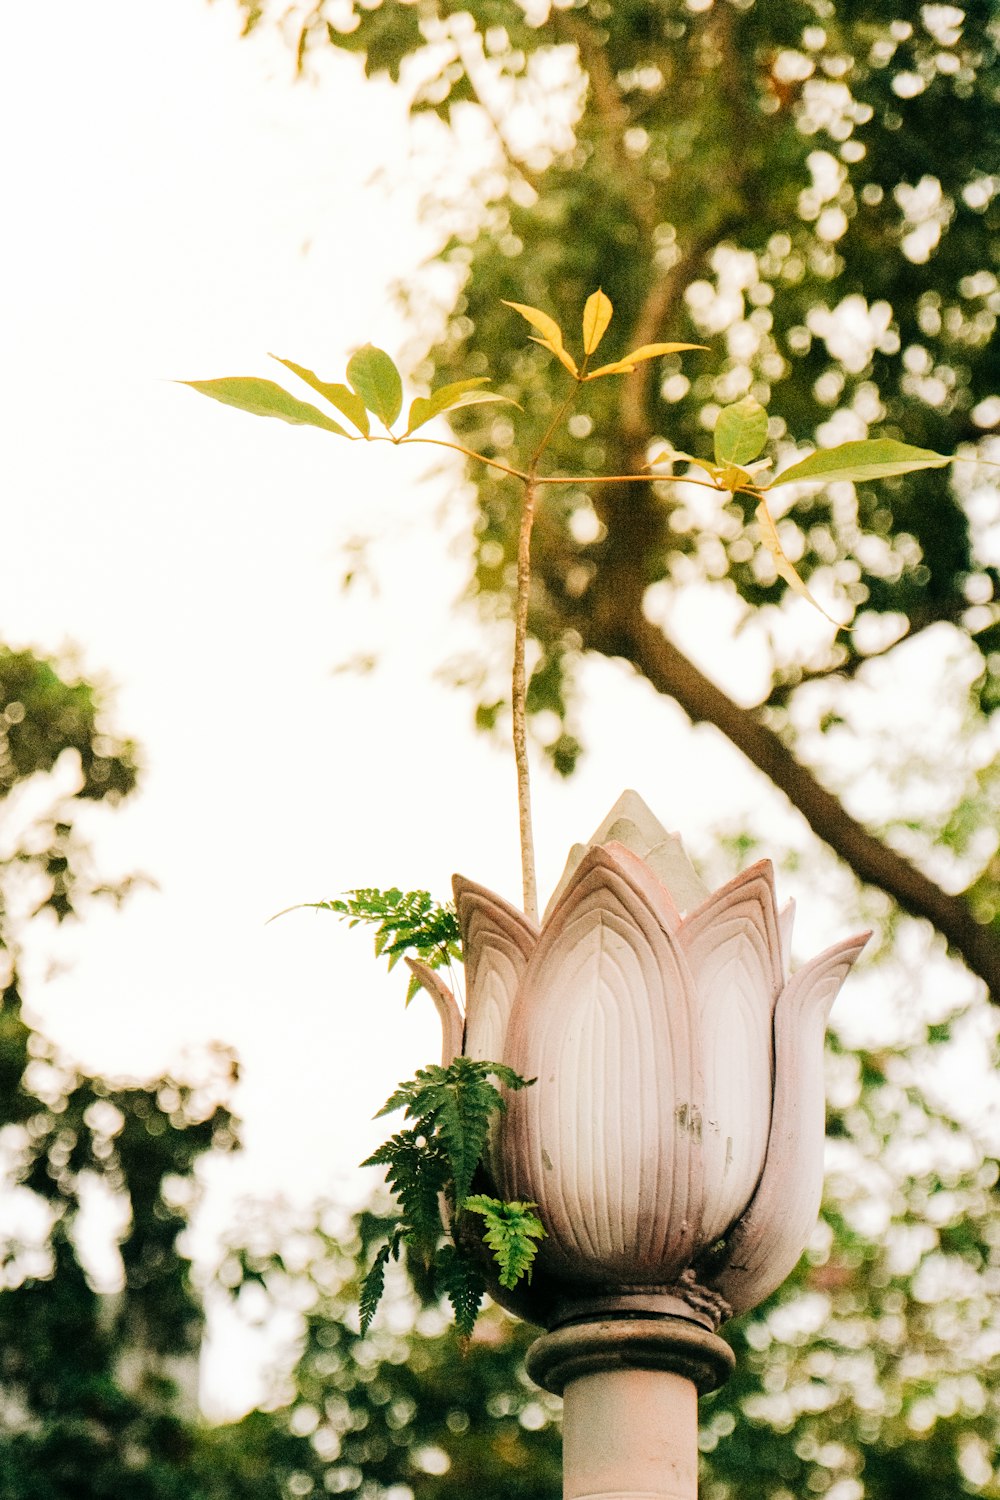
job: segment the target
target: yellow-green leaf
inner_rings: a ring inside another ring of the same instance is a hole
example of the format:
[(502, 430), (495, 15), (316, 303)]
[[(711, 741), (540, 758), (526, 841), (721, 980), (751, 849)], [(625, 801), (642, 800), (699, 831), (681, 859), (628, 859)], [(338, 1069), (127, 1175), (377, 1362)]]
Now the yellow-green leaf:
[(741, 466), (757, 458), (766, 443), (768, 427), (767, 411), (757, 402), (748, 397), (721, 410), (716, 421), (714, 432), (714, 451), (717, 464)]
[(295, 374), (337, 409), (365, 436), (369, 435), (370, 429), (367, 412), (363, 399), (346, 385), (321, 381), (312, 371), (291, 361), (272, 354), (271, 357)]
[(746, 469), (735, 465), (728, 464), (714, 469), (714, 476), (718, 487), (729, 492), (733, 496), (740, 492), (748, 492), (759, 493), (757, 487), (752, 484), (751, 476)]
[(376, 414), (388, 429), (398, 416), (402, 405), (402, 381), (398, 370), (388, 354), (369, 343), (357, 350), (348, 363), (347, 376), (350, 384), (369, 410)]
[(687, 343), (670, 342), (644, 345), (632, 351), (621, 359), (590, 372), (585, 378), (591, 380), (607, 375), (632, 372), (637, 364), (667, 354), (696, 349), (704, 349), (708, 347)]
[(576, 378), (579, 374), (578, 369), (572, 358), (562, 345), (557, 345), (546, 339), (529, 335), (531, 341), (535, 342), (554, 354), (567, 370)]
[(576, 365), (565, 349), (562, 332), (559, 326), (552, 317), (540, 310), (530, 306), (503, 299), (504, 304), (516, 310), (542, 336), (532, 341), (539, 343), (555, 355), (574, 376), (578, 374)]
[(755, 513), (763, 544), (772, 557), (776, 571), (789, 585), (795, 592), (805, 599), (839, 629), (841, 625), (829, 615), (816, 600), (788, 558), (781, 544), (776, 525), (764, 500), (760, 500)]
[(309, 404), (295, 398), (274, 382), (254, 377), (226, 377), (208, 381), (184, 381), (178, 382), (218, 401), (254, 415), (276, 418), (294, 425), (308, 425), (346, 437), (350, 436), (343, 427)]
[(848, 442), (832, 448), (818, 450), (776, 476), (766, 488), (771, 489), (777, 485), (808, 480), (829, 483), (837, 481), (870, 481), (924, 469), (942, 467), (953, 461), (951, 457), (905, 444), (892, 439), (875, 439)]
[(612, 318), (613, 306), (609, 299), (599, 287), (587, 300), (584, 308), (582, 329), (583, 333), (583, 346), (585, 354), (589, 355), (597, 349)]
[(697, 466), (714, 478), (717, 471), (715, 465), (682, 451), (670, 448), (660, 451), (647, 467), (652, 468), (659, 464), (678, 462), (686, 462)]
[(509, 397), (476, 389), (487, 381), (488, 377), (476, 377), (444, 385), (428, 397), (416, 397), (411, 404), (406, 432), (408, 436), (436, 416), (447, 411), (474, 404), (497, 403), (518, 404)]
[(514, 309), (540, 333), (543, 339), (547, 340), (559, 346), (563, 344), (562, 332), (557, 323), (551, 316), (536, 308), (504, 299), (504, 304)]

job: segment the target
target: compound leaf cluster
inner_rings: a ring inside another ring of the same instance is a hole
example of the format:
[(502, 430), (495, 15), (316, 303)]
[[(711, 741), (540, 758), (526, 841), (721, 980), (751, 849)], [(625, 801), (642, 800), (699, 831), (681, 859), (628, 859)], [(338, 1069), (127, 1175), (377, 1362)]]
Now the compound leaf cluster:
[(466, 1338), (471, 1335), (487, 1288), (484, 1274), (478, 1262), (462, 1251), (453, 1243), (444, 1243), (438, 1253), (435, 1265), (436, 1286), (448, 1298), (454, 1313), (456, 1326), (460, 1334)]
[[(374, 888), (361, 888), (347, 892), (343, 898), (303, 904), (313, 909), (331, 911), (351, 927), (364, 923), (375, 924), (374, 944), (376, 957), (386, 956), (390, 971), (406, 954), (415, 955), (433, 970), (461, 958), (461, 933), (454, 905), (437, 903), (427, 891), (404, 892), (395, 887), (385, 891)], [(419, 989), (419, 982), (411, 977), (407, 992), (407, 1005)]]
[(464, 1211), (481, 1214), (485, 1221), (484, 1241), (493, 1254), (499, 1270), (499, 1279), (501, 1286), (512, 1289), (523, 1275), (530, 1279), (532, 1265), (538, 1249), (538, 1242), (544, 1235), (545, 1231), (536, 1215), (530, 1211), (536, 1205), (520, 1201), (505, 1202), (482, 1194), (467, 1198), (463, 1205)]
[(513, 1070), (501, 1064), (458, 1056), (446, 1067), (435, 1065), (419, 1070), (414, 1078), (400, 1085), (378, 1113), (380, 1117), (399, 1108), (404, 1108), (404, 1118), (414, 1122), (412, 1133), (429, 1145), (436, 1142), (448, 1170), (454, 1208), (462, 1203), (470, 1191), (474, 1173), (484, 1149), (492, 1116), (506, 1108), (495, 1078), (512, 1090), (524, 1087), (526, 1082)]
[(534, 1204), (504, 1202), (483, 1195), (469, 1196), (473, 1180), (486, 1146), (491, 1120), (507, 1107), (499, 1085), (518, 1090), (528, 1082), (504, 1064), (458, 1056), (447, 1066), (429, 1066), (398, 1086), (379, 1112), (380, 1116), (402, 1108), (407, 1126), (384, 1142), (362, 1165), (382, 1166), (399, 1205), (399, 1218), (393, 1233), (378, 1252), (364, 1280), (361, 1295), (362, 1332), (367, 1330), (383, 1292), (386, 1266), (404, 1244), (432, 1275), (437, 1291), (451, 1302), (459, 1332), (470, 1335), (487, 1285), (481, 1263), (455, 1232), (466, 1211), (482, 1214), (486, 1223), (483, 1239), (495, 1258), (501, 1285), (512, 1288), (523, 1275), (529, 1275), (538, 1240), (545, 1234), (540, 1221), (530, 1212)]

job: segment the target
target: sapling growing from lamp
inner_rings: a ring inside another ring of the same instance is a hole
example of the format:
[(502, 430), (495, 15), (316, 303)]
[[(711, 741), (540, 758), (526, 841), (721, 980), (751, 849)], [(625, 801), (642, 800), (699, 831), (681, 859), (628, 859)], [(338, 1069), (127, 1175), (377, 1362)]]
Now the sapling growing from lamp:
[[(597, 366), (593, 360), (612, 322), (613, 305), (600, 288), (585, 300), (579, 338), (572, 341), (545, 311), (515, 301), (505, 304), (534, 330), (530, 337), (557, 359), (567, 375), (565, 393), (546, 429), (515, 466), (471, 450), (454, 438), (425, 435), (429, 422), (474, 403), (514, 403), (478, 375), (411, 398), (405, 420), (402, 376), (388, 353), (367, 344), (348, 361), (345, 382), (328, 382), (290, 359), (277, 360), (324, 401), (326, 410), (300, 399), (275, 382), (249, 376), (184, 382), (202, 394), (255, 415), (311, 426), (350, 441), (430, 445), (460, 453), (512, 478), (521, 486), (511, 696), (522, 878), (522, 913), (464, 882), (466, 923), (476, 924), (479, 901), (499, 935), (527, 965), (536, 946), (545, 953), (539, 932), (526, 726), (526, 656), (532, 532), (539, 495), (549, 487), (682, 481), (716, 492), (726, 501), (748, 496), (754, 508), (756, 540), (770, 554), (775, 570), (793, 590), (820, 608), (783, 548), (771, 495), (783, 486), (876, 480), (949, 464), (951, 457), (890, 439), (858, 440), (815, 452), (767, 478), (768, 413), (751, 397), (722, 408), (715, 422), (711, 455), (695, 455), (665, 445), (642, 472), (587, 477), (547, 471), (551, 439), (596, 380), (615, 378), (666, 355), (703, 351), (703, 346), (674, 342), (648, 343)], [(412, 972), (408, 1000), (420, 985), (431, 995), (444, 1025), (444, 1060), (397, 1087), (380, 1113), (404, 1110), (404, 1126), (367, 1160), (383, 1167), (399, 1204), (399, 1220), (366, 1274), (361, 1297), (362, 1326), (367, 1329), (381, 1296), (386, 1266), (404, 1247), (433, 1273), (438, 1289), (451, 1300), (459, 1330), (470, 1334), (484, 1293), (521, 1295), (548, 1232), (530, 1199), (497, 1192), (504, 1170), (490, 1159), (509, 1107), (534, 1082), (493, 1052), (481, 1053), (490, 1031), (470, 1042), (469, 1023), (438, 971), (460, 956), (473, 966), (477, 958), (464, 950), (456, 908), (435, 903), (427, 893), (365, 889), (316, 905), (351, 923), (373, 923), (376, 952), (393, 964), (405, 956)], [(736, 1242), (747, 1266), (758, 1252), (762, 1216), (770, 1225), (770, 1209), (736, 1195), (731, 1208), (718, 1210), (709, 1251), (692, 1240), (688, 1261), (677, 1260), (692, 1295), (728, 1306), (757, 1293), (759, 1282), (744, 1290), (725, 1252)], [(805, 996), (810, 984), (837, 988), (860, 947), (856, 939), (821, 957), (794, 993)], [(754, 888), (771, 949), (777, 941), (772, 895)], [(747, 1163), (747, 1190), (761, 1173), (768, 1133), (763, 1125), (758, 1161)], [(612, 853), (607, 878), (628, 883), (630, 866)], [(547, 1258), (558, 1269), (565, 1259), (565, 1232)], [(774, 995), (788, 978), (774, 954)], [(797, 1220), (784, 1254), (797, 1257)], [(776, 1119), (797, 1105), (775, 1100)], [(697, 918), (688, 924), (691, 933), (701, 932)], [(733, 900), (718, 892), (723, 909)]]

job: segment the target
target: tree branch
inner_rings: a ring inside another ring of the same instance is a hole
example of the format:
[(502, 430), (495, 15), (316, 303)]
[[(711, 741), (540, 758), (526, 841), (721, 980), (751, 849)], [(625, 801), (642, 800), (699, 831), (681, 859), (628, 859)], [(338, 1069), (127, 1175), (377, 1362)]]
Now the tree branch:
[[(633, 328), (630, 342), (632, 347), (653, 343), (663, 338), (681, 303), (685, 289), (693, 279), (705, 256), (728, 231), (728, 218), (697, 234), (670, 270), (652, 281), (644, 298)], [(643, 469), (646, 456), (646, 446), (650, 440), (649, 401), (652, 380), (657, 367), (655, 361), (646, 361), (638, 365), (623, 379), (619, 401), (620, 433), (629, 460), (622, 465), (626, 471)], [(733, 216), (733, 228), (738, 220)]]
[(581, 68), (587, 74), (593, 114), (599, 126), (597, 141), (607, 160), (610, 180), (618, 183), (631, 212), (647, 240), (651, 242), (657, 219), (655, 199), (648, 182), (635, 169), (635, 162), (625, 146), (625, 133), (631, 122), (630, 112), (609, 62), (607, 50), (591, 24), (579, 14), (559, 9), (552, 9), (551, 20), (556, 37), (576, 45)]
[(694, 723), (705, 722), (713, 725), (785, 794), (816, 834), (850, 865), (859, 878), (889, 894), (907, 913), (931, 921), (976, 975), (986, 983), (991, 999), (1000, 1005), (1000, 943), (994, 930), (977, 922), (965, 900), (947, 893), (859, 823), (754, 713), (737, 705), (703, 673), (641, 613), (641, 590), (623, 588), (622, 580), (603, 576), (593, 612), (584, 610), (575, 622), (588, 648), (627, 658), (657, 690), (673, 698)]
[[(827, 680), (851, 681), (866, 664), (886, 656), (897, 648), (938, 623), (959, 626), (967, 607), (963, 600), (934, 602), (931, 607), (922, 609), (914, 608), (910, 614), (906, 628), (885, 646), (871, 652), (856, 654), (837, 664), (814, 669), (804, 669), (776, 681), (767, 696), (755, 708), (784, 708), (793, 695), (804, 685)], [(968, 639), (974, 643), (997, 625), (995, 620), (980, 630), (967, 632)]]
[(516, 155), (502, 126), (498, 113), (488, 101), (476, 76), (480, 61), (485, 64), (485, 52), (482, 34), (477, 29), (475, 34), (479, 47), (479, 55), (474, 66), (459, 38), (454, 38), (457, 59), (464, 71), (474, 101), (481, 111), (499, 147), (507, 165), (537, 196), (541, 189), (541, 177)]
[[(1000, 1004), (1000, 943), (996, 932), (976, 921), (966, 900), (950, 895), (860, 824), (755, 714), (735, 704), (641, 613), (648, 558), (663, 548), (662, 513), (633, 489), (627, 500), (611, 487), (594, 500), (607, 531), (593, 584), (583, 600), (571, 600), (556, 586), (553, 595), (565, 617), (579, 630), (584, 647), (629, 660), (657, 690), (673, 698), (693, 722), (713, 723), (784, 794), (812, 828), (863, 880), (887, 892), (907, 913), (930, 920)], [(620, 177), (636, 222), (651, 244), (655, 217), (646, 182), (625, 148), (624, 131), (629, 121), (628, 111), (605, 55), (589, 28), (576, 17), (559, 12), (560, 23), (576, 43), (589, 78), (593, 108), (601, 124), (602, 143)], [(739, 218), (746, 209), (745, 174), (735, 182), (737, 204), (732, 199), (693, 236), (686, 251), (672, 269), (652, 282), (639, 312), (634, 332), (636, 343), (654, 342), (675, 312), (684, 291), (706, 254), (727, 234), (729, 215)], [(619, 440), (624, 472), (640, 470), (651, 435), (650, 398), (653, 365), (640, 367), (622, 383)], [(737, 118), (746, 112), (730, 26), (722, 25), (714, 39), (722, 54), (723, 88), (735, 98)]]

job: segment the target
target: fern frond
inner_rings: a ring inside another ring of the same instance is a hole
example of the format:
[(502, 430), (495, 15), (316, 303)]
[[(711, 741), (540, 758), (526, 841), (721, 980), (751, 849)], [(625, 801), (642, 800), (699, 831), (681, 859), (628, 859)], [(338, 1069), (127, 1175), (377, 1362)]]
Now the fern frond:
[[(536, 1081), (534, 1078), (528, 1079), (520, 1075), (511, 1067), (495, 1062), (485, 1062), (479, 1065), (486, 1069), (488, 1075), (494, 1076), (509, 1089), (518, 1090), (530, 1086)], [(500, 1109), (506, 1110), (506, 1104), (501, 1097)]]
[[(364, 923), (375, 924), (374, 945), (376, 957), (386, 957), (390, 971), (405, 954), (416, 956), (434, 970), (461, 957), (461, 932), (454, 906), (449, 903), (436, 903), (428, 891), (403, 892), (397, 886), (385, 891), (375, 888), (361, 888), (345, 893), (344, 897), (328, 901), (301, 903), (303, 907), (332, 912), (352, 928)], [(418, 981), (411, 979), (407, 990), (407, 1004), (419, 988)]]
[[(383, 1166), (400, 1208), (395, 1244), (406, 1243), (433, 1271), (439, 1291), (450, 1299), (460, 1333), (470, 1335), (487, 1285), (476, 1257), (455, 1242), (453, 1231), (460, 1210), (481, 1213), (486, 1221), (484, 1239), (496, 1261), (502, 1286), (511, 1287), (529, 1272), (544, 1230), (528, 1203), (507, 1203), (482, 1195), (467, 1197), (487, 1143), (491, 1120), (507, 1107), (499, 1085), (518, 1090), (530, 1082), (502, 1063), (459, 1056), (446, 1066), (430, 1065), (398, 1085), (379, 1112), (379, 1117), (401, 1108), (409, 1124), (376, 1149), (362, 1165)], [(362, 1293), (374, 1308), (381, 1293), (379, 1277), (384, 1274), (385, 1256), (370, 1269)]]
[(360, 1329), (362, 1336), (367, 1333), (384, 1291), (385, 1270), (392, 1251), (392, 1241), (385, 1243), (378, 1251), (374, 1261), (362, 1283), (359, 1300)]
[(452, 1306), (458, 1331), (465, 1338), (471, 1336), (486, 1289), (485, 1279), (478, 1265), (472, 1260), (458, 1252), (453, 1244), (446, 1244), (439, 1250), (434, 1266), (436, 1286), (448, 1299)]
[(470, 1191), (475, 1170), (485, 1148), (492, 1116), (505, 1108), (502, 1097), (492, 1082), (483, 1064), (475, 1060), (461, 1056), (454, 1059), (446, 1071), (447, 1079), (438, 1092), (440, 1099), (434, 1115), (434, 1124), (448, 1156), (453, 1178), (456, 1203), (461, 1203)]
[(362, 1165), (383, 1165), (386, 1169), (386, 1181), (399, 1202), (401, 1211), (401, 1229), (407, 1239), (426, 1261), (431, 1257), (444, 1230), (439, 1197), (448, 1190), (450, 1176), (448, 1160), (439, 1143), (428, 1141), (415, 1130), (406, 1130), (396, 1134), (376, 1150)]
[(539, 1218), (530, 1211), (538, 1205), (529, 1202), (513, 1201), (505, 1202), (482, 1194), (465, 1199), (461, 1209), (482, 1215), (485, 1221), (484, 1241), (492, 1253), (498, 1267), (500, 1285), (511, 1290), (523, 1276), (530, 1282), (532, 1267), (538, 1248), (538, 1241), (545, 1237), (546, 1232)]
[(447, 1154), (454, 1185), (454, 1202), (459, 1202), (468, 1194), (476, 1167), (484, 1151), (492, 1115), (505, 1110), (505, 1103), (494, 1079), (499, 1078), (510, 1088), (524, 1087), (526, 1081), (503, 1064), (458, 1056), (446, 1067), (435, 1065), (418, 1071), (414, 1078), (399, 1085), (379, 1112), (379, 1117), (403, 1107), (406, 1118), (414, 1121), (414, 1131), (429, 1141), (438, 1140)]
[[(414, 1108), (421, 1098), (424, 1078), (431, 1070), (418, 1070), (415, 1078), (400, 1083), (373, 1117), (377, 1119), (405, 1107), (407, 1117), (419, 1117), (421, 1112), (419, 1108)], [(436, 1071), (443, 1072), (442, 1068)]]

